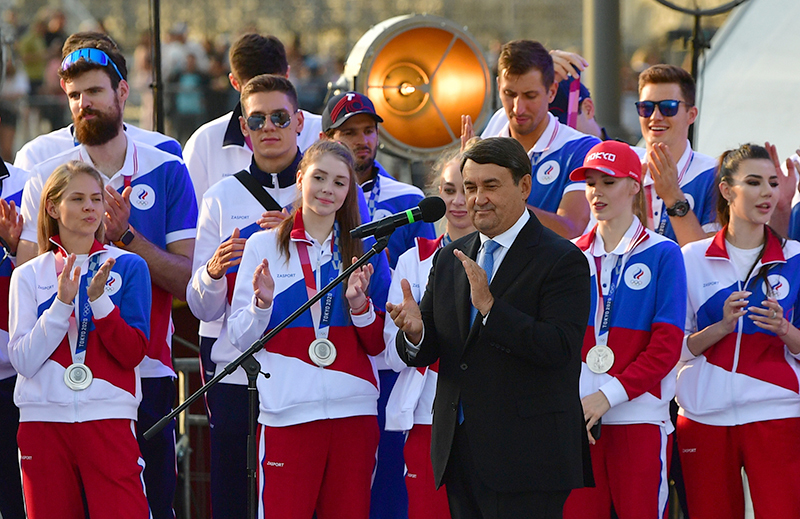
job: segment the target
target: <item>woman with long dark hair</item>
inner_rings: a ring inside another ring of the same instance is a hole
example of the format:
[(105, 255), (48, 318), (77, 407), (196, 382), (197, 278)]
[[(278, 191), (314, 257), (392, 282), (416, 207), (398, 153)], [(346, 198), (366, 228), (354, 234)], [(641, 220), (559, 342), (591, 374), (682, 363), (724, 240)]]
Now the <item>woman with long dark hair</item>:
[(677, 398), (680, 408), (677, 426), (679, 447), (690, 513), (693, 519), (716, 517), (744, 518), (743, 468), (747, 476), (756, 517), (800, 518), (800, 376), (800, 335), (797, 303), (800, 296), (800, 243), (785, 240), (767, 225), (779, 201), (779, 179), (767, 149), (750, 143), (722, 154), (719, 165), (718, 219), (724, 228), (712, 238), (684, 246), (683, 252), (688, 273), (688, 301), (686, 333), (677, 382)]

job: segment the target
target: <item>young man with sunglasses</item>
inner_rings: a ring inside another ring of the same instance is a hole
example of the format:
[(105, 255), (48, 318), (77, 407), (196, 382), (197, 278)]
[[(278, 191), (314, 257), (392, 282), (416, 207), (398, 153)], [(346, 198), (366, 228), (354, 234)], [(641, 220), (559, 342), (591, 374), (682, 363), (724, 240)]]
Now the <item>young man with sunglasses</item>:
[(514, 40), (503, 45), (498, 61), (497, 84), (503, 113), (494, 116), (482, 133), (482, 137), (512, 137), (522, 144), (530, 157), (533, 170), (533, 184), (528, 200), (528, 206), (544, 225), (565, 238), (571, 239), (582, 235), (590, 219), (589, 207), (584, 194), (584, 182), (569, 181), (569, 172), (583, 165), (586, 152), (601, 140), (559, 123), (558, 119), (547, 110), (554, 99), (558, 88), (555, 78), (553, 59), (546, 49), (538, 42), (530, 40)]
[[(14, 166), (30, 171), (37, 164), (73, 147), (81, 143), (75, 135), (76, 128), (73, 123), (68, 126), (37, 137), (23, 145), (21, 149), (16, 153)], [(113, 61), (108, 60), (106, 54), (93, 49), (98, 41), (102, 41), (109, 48), (119, 50), (115, 42), (108, 35), (92, 32), (72, 34), (62, 48), (62, 57), (72, 56), (70, 60), (86, 59), (90, 61), (96, 60), (100, 66), (113, 65)], [(181, 145), (174, 139), (158, 132), (144, 130), (133, 125), (125, 123), (123, 127), (126, 134), (135, 141), (140, 142), (153, 146), (178, 157), (182, 157)], [(72, 52), (78, 49), (83, 52), (77, 53)]]
[[(205, 381), (213, 377), (241, 353), (232, 346), (227, 334), (226, 321), (230, 311), (229, 297), (232, 293), (246, 239), (263, 228), (258, 223), (265, 209), (240, 179), (232, 175), (249, 175), (259, 189), (274, 201), (276, 208), (290, 209), (297, 197), (296, 174), (302, 155), (297, 144), (297, 137), (304, 127), (304, 114), (298, 110), (296, 92), (290, 81), (282, 75), (257, 75), (241, 87), (241, 114), (238, 118), (236, 130), (249, 141), (253, 151), (246, 169), (230, 164), (221, 171), (221, 180), (210, 186), (203, 195), (200, 204), (197, 235), (193, 259), (193, 277), (187, 288), (187, 301), (193, 313), (200, 321), (200, 339), (202, 374)], [(211, 470), (211, 504), (214, 519), (235, 519), (246, 516), (247, 490), (246, 452), (248, 428), (247, 379), (244, 370), (240, 368), (211, 389), (206, 396), (210, 424)]]
[[(297, 93), (291, 82), (283, 76), (265, 74), (254, 77), (241, 87), (239, 130), (251, 144), (253, 152), (248, 167), (238, 172), (226, 169), (221, 180), (208, 188), (201, 200), (191, 282), (187, 288), (187, 300), (194, 315), (200, 319), (201, 358), (204, 378), (213, 377), (240, 354), (228, 339), (226, 321), (230, 311), (229, 297), (232, 293), (245, 243), (250, 236), (261, 229), (265, 202), (274, 206), (274, 211), (289, 210), (297, 198), (296, 177), (298, 166), (303, 156), (298, 146), (298, 135), (302, 132), (305, 122), (304, 113), (298, 109)], [(248, 432), (247, 379), (241, 368), (209, 391), (207, 401), (211, 430), (211, 500), (214, 519), (238, 519), (246, 515), (247, 490), (246, 465), (246, 440)], [(205, 335), (214, 323), (220, 323), (221, 329), (213, 336)], [(371, 294), (375, 301), (385, 300), (386, 294)], [(367, 209), (362, 196), (362, 214)], [(381, 286), (389, 287), (387, 278)]]
[(56, 167), (75, 159), (89, 163), (103, 174), (106, 180), (104, 221), (106, 239), (119, 247), (137, 254), (147, 261), (152, 281), (152, 305), (149, 344), (145, 358), (139, 367), (142, 390), (137, 426), (139, 444), (145, 464), (144, 481), (152, 516), (157, 519), (174, 519), (172, 504), (176, 485), (174, 421), (154, 438), (145, 441), (142, 433), (171, 410), (175, 397), (174, 372), (171, 359), (171, 311), (173, 297), (185, 298), (187, 285), (191, 275), (191, 261), (196, 231), (197, 208), (190, 177), (181, 159), (149, 145), (133, 140), (123, 131), (122, 110), (129, 93), (126, 63), (121, 53), (103, 38), (86, 38), (84, 33), (70, 36), (64, 46), (65, 55), (60, 71), (61, 85), (67, 95), (79, 144), (35, 166), (23, 192), (22, 211), (24, 222), (17, 254), (18, 265), (32, 258), (37, 254), (37, 218), (43, 185)]
[[(224, 177), (232, 175), (250, 165), (254, 147), (247, 137), (240, 131), (241, 104), (237, 104), (233, 111), (207, 123), (196, 130), (186, 143), (184, 154), (187, 166), (193, 181), (197, 200), (199, 205), (206, 190)], [(262, 74), (274, 74), (288, 77), (290, 70), (283, 44), (273, 36), (264, 36), (253, 33), (241, 35), (229, 48), (229, 60), (231, 68), (229, 79), (233, 88), (238, 92), (251, 79)], [(306, 149), (317, 140), (320, 129), (320, 115), (300, 110), (305, 121), (298, 136), (297, 143), (301, 151)], [(268, 214), (264, 218), (275, 217), (280, 215)]]
[(635, 148), (647, 169), (644, 179), (645, 191), (649, 205), (649, 216), (655, 231), (675, 241), (681, 246), (707, 237), (717, 230), (715, 206), (716, 198), (715, 171), (716, 164), (713, 158), (693, 151), (688, 140), (689, 128), (699, 114), (695, 102), (695, 83), (690, 74), (681, 68), (670, 65), (654, 65), (641, 73), (639, 77), (639, 100), (636, 104), (643, 138), (647, 149)]

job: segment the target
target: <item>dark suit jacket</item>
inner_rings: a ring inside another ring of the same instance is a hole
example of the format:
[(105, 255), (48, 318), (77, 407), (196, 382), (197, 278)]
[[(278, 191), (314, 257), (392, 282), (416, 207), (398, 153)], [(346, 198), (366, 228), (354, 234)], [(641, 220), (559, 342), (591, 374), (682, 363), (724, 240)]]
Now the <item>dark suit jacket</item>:
[(458, 400), (462, 400), (466, 431), (478, 475), (492, 490), (504, 492), (561, 491), (581, 487), (592, 482), (587, 439), (579, 393), (582, 342), (590, 308), (590, 276), (587, 261), (579, 249), (543, 226), (531, 212), (530, 218), (505, 256), (489, 287), (495, 299), (485, 326), (479, 317), (470, 328), (470, 287), (464, 268), (452, 252), (457, 247), (474, 260), (481, 243), (477, 232), (443, 247), (436, 257), (420, 307), (425, 328), (419, 353), (413, 360), (408, 357), (401, 331), (395, 344), (401, 357), (411, 366), (427, 366), (440, 359), (432, 435), (432, 460), (437, 487), (442, 485), (456, 428)]

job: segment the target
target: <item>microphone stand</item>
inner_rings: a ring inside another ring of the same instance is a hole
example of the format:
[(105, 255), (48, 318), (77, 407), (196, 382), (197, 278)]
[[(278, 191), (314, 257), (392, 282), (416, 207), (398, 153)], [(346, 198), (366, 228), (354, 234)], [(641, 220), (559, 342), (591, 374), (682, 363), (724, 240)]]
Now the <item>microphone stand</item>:
[[(266, 343), (338, 285), (355, 270), (363, 265), (386, 247), (393, 229), (381, 233), (371, 249), (283, 321), (260, 339), (252, 344), (248, 349), (224, 368), (222, 372), (215, 376), (193, 394), (182, 404), (160, 420), (144, 433), (144, 438), (149, 440), (177, 416), (224, 378), (233, 373), (240, 365), (245, 370), (248, 380), (249, 412), (249, 428), (247, 454), (248, 488), (247, 518), (256, 519), (258, 506), (256, 474), (258, 463), (256, 442), (258, 407), (257, 378), (261, 371), (261, 366), (253, 355), (263, 348)], [(266, 378), (270, 378), (270, 373), (262, 373)]]

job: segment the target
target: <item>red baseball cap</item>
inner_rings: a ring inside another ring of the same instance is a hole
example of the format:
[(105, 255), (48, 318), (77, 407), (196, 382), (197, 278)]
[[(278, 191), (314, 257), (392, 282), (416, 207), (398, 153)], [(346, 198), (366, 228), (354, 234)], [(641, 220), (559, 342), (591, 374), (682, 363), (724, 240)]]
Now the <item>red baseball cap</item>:
[(573, 181), (582, 181), (586, 179), (586, 172), (590, 170), (596, 170), (613, 177), (622, 178), (632, 178), (641, 183), (641, 163), (639, 157), (628, 144), (618, 141), (610, 140), (599, 143), (589, 150), (585, 158), (583, 166), (573, 170), (569, 177)]

